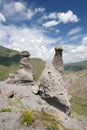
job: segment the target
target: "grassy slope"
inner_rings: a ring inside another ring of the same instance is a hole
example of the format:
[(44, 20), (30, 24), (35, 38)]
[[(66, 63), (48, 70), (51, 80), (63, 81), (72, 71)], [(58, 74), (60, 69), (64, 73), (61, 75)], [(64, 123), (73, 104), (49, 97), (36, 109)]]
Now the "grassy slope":
[(45, 62), (43, 60), (36, 58), (31, 58), (30, 60), (32, 67), (33, 65), (34, 74), (34, 78), (36, 82), (37, 82), (43, 70)]
[(87, 117), (87, 69), (86, 69), (79, 71), (75, 74), (79, 77), (78, 80), (73, 84), (72, 85), (69, 89), (69, 91), (72, 96), (72, 107), (73, 111), (79, 114), (80, 115), (86, 115)]
[(16, 72), (16, 71), (19, 67), (19, 62), (20, 56), (18, 51), (13, 50), (0, 46), (0, 80), (4, 80), (8, 77), (9, 73)]
[(87, 69), (87, 61), (84, 61), (75, 63), (66, 64), (64, 65), (65, 71), (71, 71), (69, 72), (73, 71), (77, 71), (85, 69)]
[(57, 120), (56, 119), (54, 116), (47, 113), (42, 109), (41, 111), (36, 111), (38, 110), (34, 111), (36, 110), (30, 111), (31, 110), (26, 110), (22, 113), (21, 120), (22, 125), (24, 125), (28, 127), (29, 129), (31, 125), (34, 129), (36, 125), (37, 128), (37, 125), (40, 126), (40, 129), (42, 125), (44, 127), (41, 129), (52, 130), (69, 130), (64, 127), (63, 128), (63, 124), (62, 126), (61, 123)]
[[(15, 73), (19, 67), (20, 55), (18, 51), (13, 50), (0, 46), (0, 79), (1, 81), (6, 79), (8, 77), (9, 73)], [(30, 61), (34, 69), (35, 77), (34, 75), (35, 81), (38, 81), (40, 75), (43, 69), (44, 65), (44, 61), (40, 59), (35, 58), (31, 58)]]

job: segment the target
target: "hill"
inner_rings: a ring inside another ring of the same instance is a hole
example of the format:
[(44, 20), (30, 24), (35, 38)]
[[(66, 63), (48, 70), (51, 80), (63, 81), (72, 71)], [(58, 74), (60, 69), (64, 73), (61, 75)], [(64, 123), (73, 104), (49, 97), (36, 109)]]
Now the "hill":
[(73, 111), (79, 114), (79, 115), (83, 115), (87, 116), (87, 69), (82, 69), (84, 70), (81, 70), (77, 72), (76, 71), (77, 80), (74, 82), (72, 84), (69, 88), (69, 92), (72, 96), (72, 107)]
[[(19, 68), (20, 54), (18, 51), (10, 49), (0, 46), (0, 80), (2, 81), (6, 79), (9, 75), (9, 73), (15, 73), (18, 69)], [(44, 61), (40, 59), (36, 58), (31, 58), (30, 61), (34, 69), (35, 76), (34, 74), (35, 81), (37, 81), (43, 69), (44, 65)]]
[(84, 69), (87, 69), (87, 61), (84, 61), (75, 63), (65, 64), (64, 67), (65, 71), (71, 71), (69, 72), (82, 70)]
[(4, 80), (8, 77), (9, 73), (16, 72), (16, 70), (17, 70), (19, 66), (19, 62), (20, 56), (18, 51), (13, 50), (0, 46), (0, 80)]

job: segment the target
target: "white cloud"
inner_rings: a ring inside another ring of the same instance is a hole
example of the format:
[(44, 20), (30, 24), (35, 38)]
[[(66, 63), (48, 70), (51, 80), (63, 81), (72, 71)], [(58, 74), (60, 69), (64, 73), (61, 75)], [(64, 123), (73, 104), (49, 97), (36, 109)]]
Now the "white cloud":
[[(21, 28), (14, 26), (5, 26), (1, 24), (0, 27), (0, 42), (4, 43), (4, 46), (14, 49), (20, 50), (20, 51), (24, 50), (28, 50), (30, 52), (31, 56), (32, 57), (36, 57), (41, 58), (45, 60), (52, 60), (52, 59), (54, 55), (54, 48), (58, 42), (59, 43), (61, 44), (63, 42), (63, 38), (62, 37), (57, 39), (58, 38), (52, 38), (45, 35), (43, 30), (42, 29), (34, 28), (26, 28), (28, 27)], [(64, 62), (68, 63), (73, 62), (81, 61), (83, 60), (87, 60), (87, 36), (86, 36), (82, 38), (81, 44), (73, 45), (68, 44), (68, 43), (63, 45), (64, 50), (63, 53), (63, 58)], [(2, 43), (1, 45), (3, 45)], [(55, 46), (52, 46), (53, 45)]]
[(35, 8), (35, 13), (44, 12), (45, 10), (45, 8), (39, 7), (40, 8)]
[(80, 32), (82, 29), (81, 27), (77, 27), (73, 29), (72, 29), (68, 32), (68, 36), (70, 36)]
[(44, 24), (42, 25), (45, 27), (49, 27), (57, 25), (62, 22), (63, 23), (65, 24), (70, 22), (74, 23), (79, 21), (78, 17), (70, 10), (66, 12), (58, 12), (60, 13), (54, 12), (50, 13), (47, 15), (43, 15), (43, 19), (47, 20), (50, 19), (52, 20), (50, 21), (48, 21)]
[(32, 17), (39, 13), (41, 13), (45, 11), (45, 8), (40, 7), (38, 8), (33, 9), (35, 10), (28, 9), (25, 15), (27, 16), (27, 18), (31, 19)]
[(51, 12), (53, 13), (49, 13), (48, 17), (47, 15), (43, 18), (47, 19), (49, 18), (50, 19), (57, 19), (57, 12)]
[(83, 36), (81, 43), (78, 45), (72, 45), (68, 44), (64, 45), (64, 52), (63, 56), (64, 62), (69, 63), (82, 61), (87, 60), (87, 36), (85, 36), (84, 38)]
[(87, 36), (85, 36), (84, 38), (83, 36), (82, 43), (82, 44), (87, 46)]
[(0, 22), (3, 23), (1, 22), (6, 22), (6, 20), (5, 16), (1, 13), (0, 14)]
[(54, 20), (47, 22), (43, 24), (43, 27), (48, 28), (59, 24), (59, 22), (55, 20)]
[(43, 30), (36, 28), (26, 28), (28, 27), (21, 28), (14, 26), (0, 26), (0, 31), (1, 33), (0, 40), (2, 43), (1, 45), (3, 45), (3, 41), (4, 41), (4, 46), (8, 47), (9, 48), (16, 49), (21, 51), (24, 50), (28, 50), (30, 52), (31, 56), (32, 57), (36, 57), (41, 58), (45, 60), (49, 59), (50, 60), (52, 58), (54, 49), (52, 48), (54, 47), (50, 47), (51, 44), (55, 44), (58, 40), (59, 39), (52, 38), (45, 35)]
[(57, 30), (54, 31), (57, 33), (59, 33), (61, 31), (57, 29)]
[(30, 19), (35, 15), (35, 12), (29, 9), (28, 9), (25, 15), (26, 15), (27, 18)]
[(20, 12), (24, 10), (25, 8), (26, 7), (22, 4), (24, 3), (18, 2), (15, 3), (15, 8), (16, 12)]
[(57, 18), (58, 17), (60, 22), (66, 23), (71, 22), (78, 22), (79, 20), (75, 14), (73, 14), (73, 13), (70, 9), (68, 12), (64, 13), (65, 12), (59, 13), (57, 14)]
[[(31, 54), (32, 57), (36, 57), (41, 58), (45, 60), (51, 59), (51, 61), (54, 54), (54, 48), (56, 45), (58, 43), (64, 46), (64, 51), (63, 56), (64, 62), (76, 62), (78, 61), (87, 59), (87, 36), (83, 37), (81, 42), (80, 40), (77, 45), (70, 45), (69, 39), (61, 37), (57, 38), (53, 38), (46, 35), (45, 32), (45, 31), (49, 31), (47, 29), (39, 28), (36, 25), (36, 28), (31, 28), (23, 26), (21, 27), (11, 26), (13, 25), (6, 26), (2, 24), (0, 26), (0, 44), (13, 49), (22, 50), (28, 50)], [(18, 22), (25, 20), (29, 20), (39, 13), (39, 14), (44, 13), (45, 9), (41, 7), (32, 9), (25, 7), (23, 3), (19, 2), (16, 2), (16, 4), (13, 0), (13, 2), (3, 5), (3, 9), (2, 11), (4, 15), (5, 13), (5, 18), (1, 13), (0, 16), (0, 21), (1, 23), (6, 21), (6, 20), (8, 17), (11, 21), (12, 23), (12, 20)], [(43, 27), (52, 29), (56, 31), (58, 34), (59, 30), (56, 28), (49, 28), (55, 26), (62, 22), (64, 23), (73, 22), (78, 22), (79, 19), (78, 18), (72, 11), (67, 11), (66, 13), (64, 12), (57, 12), (49, 13), (49, 15), (43, 15), (43, 18), (45, 22), (43, 24), (40, 20), (40, 23), (42, 23)], [(81, 32), (81, 28), (77, 27), (79, 28), (72, 29), (68, 34), (69, 36), (73, 35), (74, 37), (70, 37), (72, 41), (78, 38), (78, 34), (76, 37), (76, 35), (74, 36), (74, 34), (77, 34), (80, 30)], [(37, 15), (40, 16), (41, 18), (41, 15)], [(16, 15), (17, 14), (19, 15)], [(81, 37), (80, 38), (81, 40)]]
[(18, 2), (12, 1), (10, 3), (5, 1), (6, 2), (3, 2), (1, 11), (2, 11), (4, 15), (5, 13), (6, 19), (7, 17), (10, 21), (15, 23), (16, 22), (20, 22), (21, 21), (22, 22), (26, 20), (31, 20), (33, 17), (34, 16), (38, 14), (40, 14), (44, 12), (45, 10), (45, 8), (40, 7), (32, 9), (33, 8), (28, 8), (28, 7), (24, 5), (27, 5), (22, 2)]
[(73, 22), (78, 22), (79, 20), (77, 16), (70, 10), (66, 12), (58, 12), (60, 13), (56, 12), (54, 12), (47, 14), (49, 15), (44, 15), (43, 18), (46, 19), (55, 19), (59, 20), (59, 21), (64, 23)]

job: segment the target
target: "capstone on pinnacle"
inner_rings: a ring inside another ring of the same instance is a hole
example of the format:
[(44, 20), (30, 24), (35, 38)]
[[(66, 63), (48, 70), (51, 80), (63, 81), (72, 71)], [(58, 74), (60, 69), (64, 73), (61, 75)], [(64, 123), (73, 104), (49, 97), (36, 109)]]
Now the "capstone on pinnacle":
[(61, 46), (57, 46), (53, 49), (55, 49), (55, 54), (53, 60), (53, 65), (57, 71), (58, 71), (63, 74), (64, 72), (64, 68), (63, 64), (62, 55), (63, 48)]

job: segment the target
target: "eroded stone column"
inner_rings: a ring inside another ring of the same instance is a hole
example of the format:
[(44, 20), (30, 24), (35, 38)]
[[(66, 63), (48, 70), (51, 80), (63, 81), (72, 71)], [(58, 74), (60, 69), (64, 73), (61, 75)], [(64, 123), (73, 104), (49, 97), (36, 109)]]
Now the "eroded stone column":
[(25, 69), (29, 72), (32, 73), (33, 70), (31, 65), (29, 61), (29, 59), (30, 53), (27, 51), (22, 51), (21, 54), (20, 67), (21, 68)]
[(62, 54), (63, 48), (60, 46), (56, 46), (55, 49), (55, 54), (53, 59), (53, 63), (52, 63), (56, 70), (60, 71), (59, 72), (63, 74), (64, 72), (64, 67), (62, 58)]

